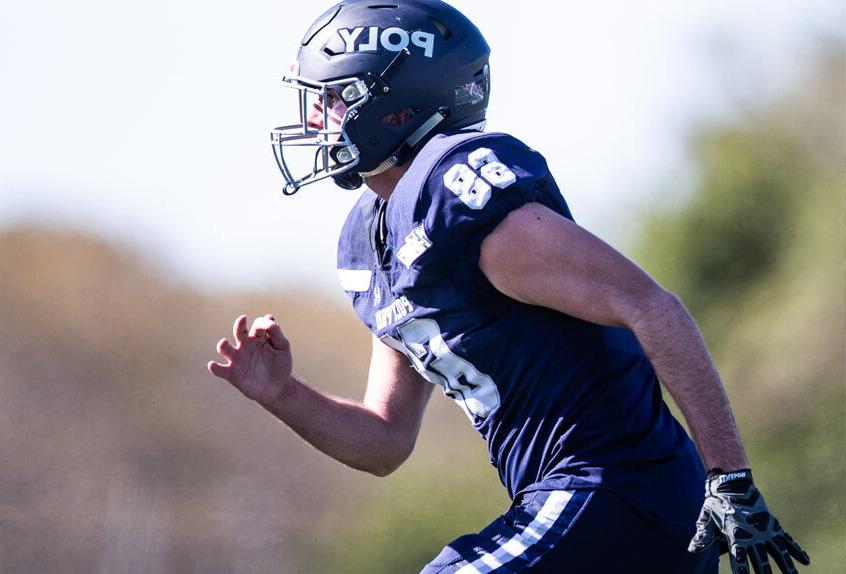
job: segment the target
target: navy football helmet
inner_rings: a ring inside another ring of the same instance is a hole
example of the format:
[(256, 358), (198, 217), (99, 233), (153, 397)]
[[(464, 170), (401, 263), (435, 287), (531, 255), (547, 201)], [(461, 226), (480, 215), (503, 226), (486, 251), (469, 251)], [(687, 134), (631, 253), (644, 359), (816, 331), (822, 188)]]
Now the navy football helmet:
[[(362, 185), (362, 178), (377, 174), (404, 162), (433, 135), (449, 130), (483, 128), (490, 89), (488, 61), (489, 47), (478, 29), (455, 8), (439, 0), (398, 0), (391, 2), (364, 0), (347, 0), (329, 9), (309, 29), (302, 40), (297, 59), (283, 80), (284, 85), (298, 91), (300, 122), (276, 128), (270, 134), (277, 163), (286, 181), (284, 193), (289, 196), (305, 185), (331, 176), (342, 188), (354, 189)], [(308, 163), (300, 174), (294, 174), (289, 157), (295, 150), (309, 150)], [(341, 97), (343, 116), (332, 118), (330, 101)], [(315, 113), (322, 116), (322, 121), (314, 121)]]

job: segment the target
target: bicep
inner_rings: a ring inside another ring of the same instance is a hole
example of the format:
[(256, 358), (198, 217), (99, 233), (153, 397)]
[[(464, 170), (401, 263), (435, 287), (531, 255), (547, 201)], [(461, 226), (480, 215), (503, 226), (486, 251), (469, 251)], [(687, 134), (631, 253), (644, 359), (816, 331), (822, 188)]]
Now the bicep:
[(499, 291), (521, 302), (548, 307), (578, 318), (599, 324), (617, 326), (631, 326), (636, 320), (644, 301), (664, 290), (636, 265), (600, 239), (561, 215), (538, 203), (528, 203), (510, 213), (482, 243), (480, 266), (484, 274)]
[(374, 336), (372, 340), (373, 345), (366, 392), (363, 403), (369, 408), (378, 414), (398, 432), (414, 440), (420, 427), (421, 420), (432, 391), (433, 385), (424, 380), (410, 365), (406, 357), (398, 351), (387, 346)]

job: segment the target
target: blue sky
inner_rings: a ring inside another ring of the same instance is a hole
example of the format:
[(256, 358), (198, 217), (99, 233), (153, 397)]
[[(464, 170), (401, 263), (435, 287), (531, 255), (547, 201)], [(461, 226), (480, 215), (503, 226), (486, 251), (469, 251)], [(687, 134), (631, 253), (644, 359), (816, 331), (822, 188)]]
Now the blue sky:
[[(174, 278), (210, 291), (247, 287), (262, 289), (278, 285), (314, 287), (339, 295), (334, 262), (336, 236), (355, 195), (326, 184), (307, 187), (292, 199), (281, 197), (281, 182), (268, 143), (268, 129), (290, 118), (279, 82), (306, 27), (330, 2), (215, 2), (150, 0), (146, 2), (36, 0), (4, 8), (0, 32), (0, 230), (23, 222), (85, 229), (127, 245), (163, 267)], [(813, 55), (817, 38), (844, 30), (844, 9), (837, 1), (618, 1), (502, 4), (481, 0), (461, 0), (453, 3), (476, 22), (491, 44), (492, 92), (488, 129), (511, 132), (545, 155), (579, 222), (612, 242), (624, 238), (634, 214), (648, 201), (684, 189), (690, 180), (685, 165), (684, 139), (700, 122), (729, 117), (775, 95), (800, 74)]]

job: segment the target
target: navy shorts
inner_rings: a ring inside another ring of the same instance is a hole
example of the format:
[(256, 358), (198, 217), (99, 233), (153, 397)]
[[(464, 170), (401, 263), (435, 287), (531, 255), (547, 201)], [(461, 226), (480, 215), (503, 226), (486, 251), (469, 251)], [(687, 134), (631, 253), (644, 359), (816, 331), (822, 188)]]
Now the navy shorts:
[(508, 511), (478, 533), (462, 536), (451, 542), (420, 574), (504, 574), (508, 573), (545, 574), (601, 574), (623, 572), (630, 574), (717, 574), (719, 555), (715, 545), (702, 554), (693, 555), (686, 551), (690, 539), (664, 533), (643, 520), (627, 502), (609, 491), (537, 491), (520, 498)]

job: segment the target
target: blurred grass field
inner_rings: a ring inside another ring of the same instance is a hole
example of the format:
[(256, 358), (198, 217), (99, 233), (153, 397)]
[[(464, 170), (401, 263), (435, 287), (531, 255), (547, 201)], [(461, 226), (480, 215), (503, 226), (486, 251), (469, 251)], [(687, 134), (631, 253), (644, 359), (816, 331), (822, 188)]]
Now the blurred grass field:
[[(381, 480), (352, 471), (316, 452), (256, 406), (204, 371), (218, 337), (227, 335), (235, 315), (273, 312), (283, 323), (294, 345), (295, 369), (326, 392), (361, 398), (370, 338), (351, 311), (307, 292), (270, 292), (203, 295), (174, 284), (131, 254), (83, 234), (39, 228), (18, 228), (0, 232), (0, 536), (0, 572), (9, 573), (56, 572), (351, 573), (414, 572), (454, 536), (482, 527), (508, 504), (482, 442), (447, 398), (433, 397), (415, 455), (393, 475)], [(812, 555), (814, 574), (838, 574), (846, 563), (846, 241), (844, 74), (842, 52), (822, 52), (819, 64), (782, 99), (748, 111), (728, 124), (703, 126), (691, 137), (692, 178), (666, 200), (645, 207), (638, 239), (622, 249), (685, 300), (700, 323), (726, 383), (759, 485), (776, 515)]]

